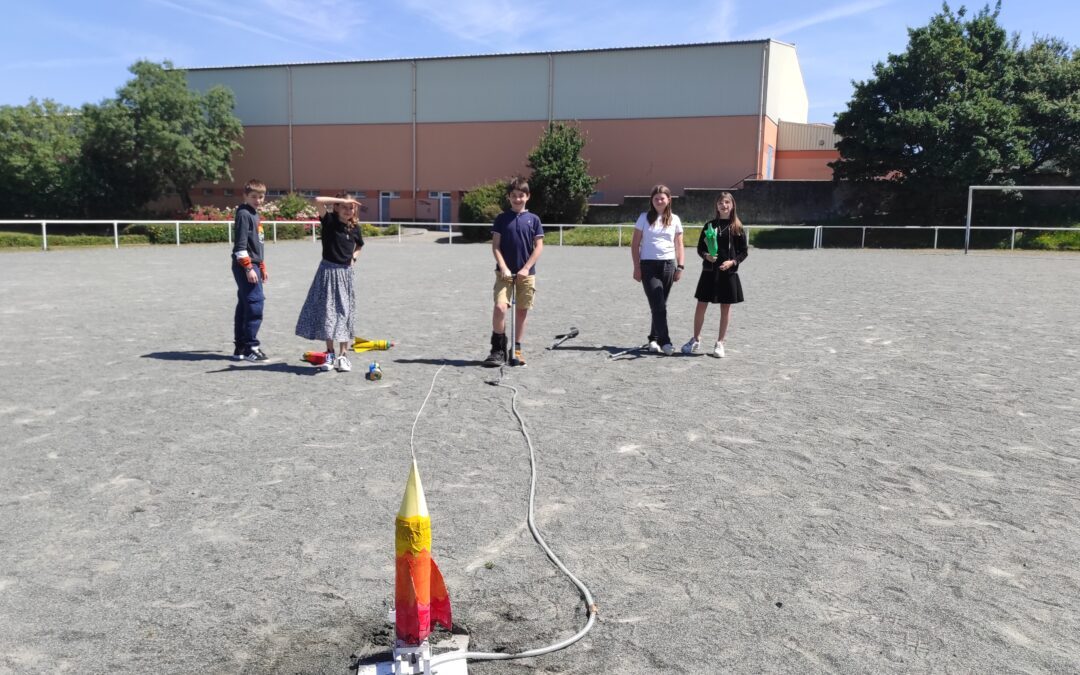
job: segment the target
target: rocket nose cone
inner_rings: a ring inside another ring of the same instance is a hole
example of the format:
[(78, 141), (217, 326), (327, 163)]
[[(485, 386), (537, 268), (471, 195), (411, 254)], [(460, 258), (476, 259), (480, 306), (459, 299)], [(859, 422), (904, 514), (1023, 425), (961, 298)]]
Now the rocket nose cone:
[(429, 515), (422, 484), (415, 458), (412, 463), (405, 490), (399, 511), (398, 516), (404, 518)]

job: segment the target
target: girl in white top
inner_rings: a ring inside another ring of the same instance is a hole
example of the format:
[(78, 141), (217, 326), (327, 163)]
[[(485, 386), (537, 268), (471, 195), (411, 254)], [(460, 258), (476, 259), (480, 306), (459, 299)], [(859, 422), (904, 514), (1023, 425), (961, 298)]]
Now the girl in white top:
[(652, 317), (648, 339), (650, 352), (670, 354), (674, 351), (668, 330), (666, 302), (673, 283), (681, 279), (684, 263), (683, 229), (679, 217), (671, 212), (671, 191), (666, 185), (657, 185), (652, 189), (650, 210), (638, 217), (630, 249), (634, 265), (633, 276), (635, 281), (641, 282), (648, 300)]

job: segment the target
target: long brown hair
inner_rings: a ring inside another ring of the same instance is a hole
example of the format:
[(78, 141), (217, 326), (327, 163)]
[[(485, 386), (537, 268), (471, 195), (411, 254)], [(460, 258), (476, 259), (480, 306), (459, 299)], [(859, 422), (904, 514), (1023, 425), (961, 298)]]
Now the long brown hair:
[(743, 226), (737, 214), (736, 202), (732, 193), (724, 191), (720, 193), (715, 204), (717, 221), (721, 218), (718, 205), (725, 197), (730, 199), (732, 204), (730, 219), (730, 225), (732, 233), (740, 236), (743, 232)]
[[(353, 216), (350, 220), (344, 220), (338, 210), (338, 206), (342, 206), (342, 204), (334, 204), (333, 212), (340, 222), (342, 222), (349, 229), (353, 229), (359, 225), (359, 208), (358, 206)], [(355, 200), (355, 197), (351, 194), (343, 191), (336, 194), (334, 198), (343, 199), (350, 199)]]
[[(658, 184), (652, 190), (650, 196), (650, 204), (647, 218), (650, 225), (654, 224), (659, 216), (663, 227), (667, 227), (671, 224), (672, 216), (672, 198), (671, 191), (666, 185)], [(667, 206), (662, 214), (658, 213), (652, 203), (652, 199), (657, 193), (662, 193), (667, 195), (669, 199)]]

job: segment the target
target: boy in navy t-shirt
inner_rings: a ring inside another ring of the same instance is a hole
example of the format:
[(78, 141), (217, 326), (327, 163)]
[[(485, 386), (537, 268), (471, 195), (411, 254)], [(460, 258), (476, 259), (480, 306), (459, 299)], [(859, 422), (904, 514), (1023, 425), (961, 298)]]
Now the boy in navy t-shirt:
[(544, 232), (540, 218), (525, 208), (530, 195), (529, 186), (525, 179), (518, 177), (511, 180), (506, 189), (511, 208), (497, 216), (492, 227), (492, 249), (496, 261), (491, 343), (491, 352), (484, 362), (484, 366), (497, 367), (506, 363), (508, 347), (505, 331), (506, 316), (510, 303), (510, 288), (516, 293), (515, 334), (514, 356), (520, 366), (526, 365), (521, 349), (529, 309), (533, 306), (535, 291), (535, 264), (542, 252)]

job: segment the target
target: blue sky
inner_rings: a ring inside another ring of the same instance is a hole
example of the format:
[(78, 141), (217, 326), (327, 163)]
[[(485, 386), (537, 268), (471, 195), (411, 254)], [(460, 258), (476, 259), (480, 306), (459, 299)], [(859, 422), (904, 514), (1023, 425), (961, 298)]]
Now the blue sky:
[[(830, 123), (851, 97), (851, 81), (869, 78), (873, 64), (906, 49), (907, 27), (922, 26), (941, 8), (940, 0), (819, 0), (815, 2), (726, 0), (674, 0), (661, 12), (655, 0), (592, 0), (584, 3), (553, 0), (398, 0), (393, 2), (354, 0), (38, 0), (28, 2), (6, 1), (0, 35), (0, 105), (23, 105), (32, 97), (75, 106), (108, 98), (130, 77), (127, 67), (137, 59), (170, 60), (178, 67), (354, 60), (597, 48), (772, 38), (796, 44), (810, 101), (809, 121)], [(1080, 3), (1076, 0), (1004, 0), (999, 23), (1028, 44), (1034, 35), (1054, 36), (1080, 48)], [(642, 82), (642, 92), (651, 91), (657, 84)], [(965, 4), (972, 13), (987, 3)], [(961, 3), (949, 2), (954, 11)]]

